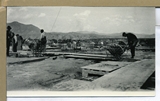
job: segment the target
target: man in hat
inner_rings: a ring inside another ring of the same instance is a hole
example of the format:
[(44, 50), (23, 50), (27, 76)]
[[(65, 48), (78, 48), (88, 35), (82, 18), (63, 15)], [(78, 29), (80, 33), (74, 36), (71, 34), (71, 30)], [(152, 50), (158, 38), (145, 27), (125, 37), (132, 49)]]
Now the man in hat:
[(136, 37), (137, 36), (132, 33), (127, 33), (123, 32), (122, 35), (123, 37), (127, 37), (128, 42), (128, 46), (130, 47), (128, 47), (131, 51), (131, 56), (132, 54), (131, 58), (134, 58), (135, 54), (135, 48), (138, 42), (138, 38)]
[(11, 29), (13, 29), (9, 26), (7, 26), (7, 32), (5, 33), (7, 33), (6, 37), (6, 41), (7, 49), (6, 48), (7, 52), (6, 53), (8, 57), (9, 55), (10, 45), (12, 37), (12, 34)]
[(42, 51), (45, 51), (46, 47), (47, 40), (46, 37), (45, 33), (43, 29), (40, 30), (41, 34), (40, 38)]

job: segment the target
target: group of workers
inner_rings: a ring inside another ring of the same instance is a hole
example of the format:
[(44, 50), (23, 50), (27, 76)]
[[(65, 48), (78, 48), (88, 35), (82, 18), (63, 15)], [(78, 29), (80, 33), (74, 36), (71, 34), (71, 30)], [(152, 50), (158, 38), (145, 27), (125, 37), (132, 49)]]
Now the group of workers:
[[(12, 40), (12, 48), (13, 52), (17, 52), (17, 47), (18, 43), (17, 36), (19, 35), (14, 35), (14, 33), (10, 30), (12, 29), (9, 25), (7, 28), (7, 56), (9, 56), (9, 52), (11, 40)], [(129, 33), (123, 32), (122, 35), (123, 37), (127, 37), (128, 43), (128, 44), (127, 48), (130, 49), (131, 53), (131, 58), (134, 58), (135, 54), (135, 48), (138, 42), (138, 38), (133, 33)], [(45, 33), (43, 29), (40, 30), (41, 36), (40, 37), (41, 47), (45, 48), (46, 47), (46, 43), (47, 41)]]
[[(18, 35), (20, 34), (16, 34), (16, 35), (10, 30), (12, 29), (11, 26), (7, 26), (7, 28), (6, 35), (7, 33), (6, 38), (6, 45), (7, 45), (6, 49), (7, 47), (6, 51), (6, 55), (9, 56), (10, 56), (9, 51), (10, 53), (10, 47), (12, 42), (12, 50), (13, 52), (17, 52), (17, 47), (19, 43), (18, 42), (19, 37), (20, 37), (22, 41), (23, 39), (21, 36)], [(41, 29), (40, 32), (41, 33), (40, 38), (41, 46), (44, 50), (45, 49), (47, 41), (45, 33), (43, 29)], [(21, 42), (22, 45), (23, 42)]]
[(12, 41), (12, 50), (13, 52), (17, 52), (17, 48), (18, 42), (17, 37), (20, 35), (16, 34), (16, 35), (10, 30), (12, 29), (9, 25), (7, 28), (7, 37), (6, 35), (7, 39), (5, 40), (7, 40), (6, 44), (7, 42), (7, 56), (9, 56), (10, 45)]

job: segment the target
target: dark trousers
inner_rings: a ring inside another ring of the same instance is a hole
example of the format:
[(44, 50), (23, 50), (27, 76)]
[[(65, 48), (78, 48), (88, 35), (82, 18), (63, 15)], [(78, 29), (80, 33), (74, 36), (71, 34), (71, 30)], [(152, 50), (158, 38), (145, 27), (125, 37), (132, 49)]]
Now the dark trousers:
[(132, 59), (135, 55), (135, 46), (133, 46), (129, 49), (131, 49), (131, 53)]
[(135, 48), (138, 42), (138, 40), (135, 41), (130, 45), (131, 55), (133, 59), (135, 55)]
[(10, 44), (10, 42), (8, 38), (6, 43), (7, 45), (7, 51), (6, 49), (7, 53), (6, 51), (7, 56), (9, 56)]
[(14, 43), (12, 48), (13, 50), (13, 52), (17, 52), (17, 47), (18, 43)]

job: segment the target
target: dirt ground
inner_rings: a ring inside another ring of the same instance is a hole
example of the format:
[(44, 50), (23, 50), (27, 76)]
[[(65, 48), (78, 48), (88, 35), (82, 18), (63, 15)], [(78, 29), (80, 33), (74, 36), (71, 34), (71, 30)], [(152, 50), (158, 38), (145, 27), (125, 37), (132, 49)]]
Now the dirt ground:
[[(76, 78), (80, 76), (81, 76), (81, 68), (79, 67), (86, 66), (91, 64), (95, 64), (95, 61), (90, 60), (76, 59), (67, 59), (60, 57), (58, 57), (58, 58), (54, 60), (51, 58), (49, 58), (39, 62), (28, 63), (24, 64), (19, 64), (7, 65), (7, 91), (11, 91), (34, 90), (51, 90), (52, 85), (55, 84), (62, 82), (60, 81), (68, 80), (72, 78)], [(136, 51), (136, 55), (134, 60), (150, 59), (155, 58), (155, 52), (150, 52)], [(125, 52), (123, 57), (121, 61), (131, 61), (134, 59), (130, 59), (130, 52)]]
[(54, 79), (61, 78), (61, 77), (70, 75), (75, 76), (76, 74), (80, 74), (81, 70), (80, 67), (95, 63), (93, 61), (89, 61), (77, 59), (68, 59), (58, 58), (55, 60), (51, 59), (53, 58), (49, 58), (45, 60), (44, 61), (31, 63), (24, 64), (20, 64), (8, 65), (7, 68), (7, 90), (11, 91), (12, 90), (25, 90), (44, 89), (48, 89), (48, 86), (45, 85), (44, 87), (43, 82), (47, 81), (47, 79), (49, 80)]

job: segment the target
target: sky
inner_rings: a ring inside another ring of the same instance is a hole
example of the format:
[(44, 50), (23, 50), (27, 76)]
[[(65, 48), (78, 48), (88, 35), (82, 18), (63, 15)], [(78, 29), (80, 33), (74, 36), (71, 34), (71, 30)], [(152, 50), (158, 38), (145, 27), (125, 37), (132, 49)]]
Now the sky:
[(160, 27), (160, 8), (156, 8), (156, 25), (159, 25)]
[(7, 23), (15, 21), (26, 24), (32, 24), (40, 28), (40, 29), (44, 29), (47, 32), (67, 32), (84, 31), (97, 32), (105, 34), (117, 33), (122, 32), (131, 32), (139, 34), (151, 34), (155, 33), (155, 24), (156, 26), (155, 18), (156, 20), (155, 13), (155, 8), (153, 7), (69, 7), (61, 6), (63, 7), (57, 6), (51, 7), (47, 7), (43, 6), (45, 7), (7, 7)]

